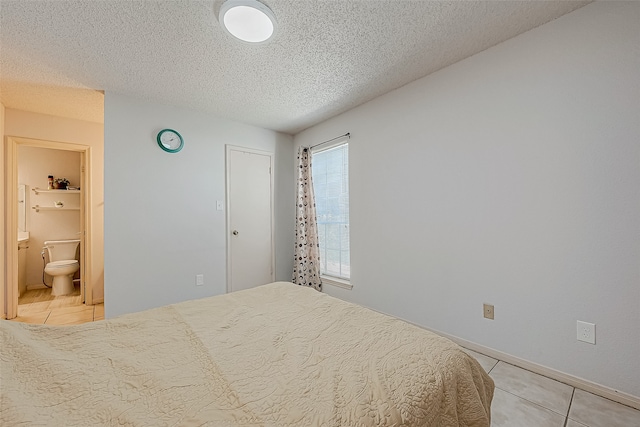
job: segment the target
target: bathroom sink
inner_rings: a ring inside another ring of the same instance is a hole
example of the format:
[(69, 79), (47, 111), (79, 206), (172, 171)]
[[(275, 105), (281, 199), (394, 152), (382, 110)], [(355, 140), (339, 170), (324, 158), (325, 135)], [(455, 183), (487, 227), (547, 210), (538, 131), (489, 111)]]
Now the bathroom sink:
[(18, 231), (18, 240), (19, 244), (21, 242), (28, 241), (29, 239), (29, 232), (23, 231)]

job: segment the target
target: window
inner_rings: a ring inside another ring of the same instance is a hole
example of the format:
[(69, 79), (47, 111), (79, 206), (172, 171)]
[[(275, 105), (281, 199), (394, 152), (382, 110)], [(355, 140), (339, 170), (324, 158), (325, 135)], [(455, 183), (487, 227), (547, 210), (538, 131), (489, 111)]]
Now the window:
[(316, 207), (320, 252), (320, 269), (323, 280), (338, 286), (347, 285), (350, 278), (349, 206), (348, 143), (340, 143), (340, 144), (327, 147), (320, 147), (312, 152), (312, 175)]

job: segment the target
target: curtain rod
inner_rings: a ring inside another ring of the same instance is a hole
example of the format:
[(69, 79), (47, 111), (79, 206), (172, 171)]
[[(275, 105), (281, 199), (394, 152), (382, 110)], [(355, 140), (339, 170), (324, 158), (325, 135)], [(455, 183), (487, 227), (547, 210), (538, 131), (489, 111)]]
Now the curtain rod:
[(348, 131), (347, 133), (323, 142), (313, 145), (307, 148), (311, 149), (317, 146), (333, 141), (337, 139), (345, 137), (350, 138), (350, 134)]

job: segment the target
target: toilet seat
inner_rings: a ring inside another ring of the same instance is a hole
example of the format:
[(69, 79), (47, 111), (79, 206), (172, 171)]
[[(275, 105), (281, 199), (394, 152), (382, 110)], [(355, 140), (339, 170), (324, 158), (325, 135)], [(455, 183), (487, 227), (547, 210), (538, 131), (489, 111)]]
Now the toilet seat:
[(78, 260), (61, 260), (59, 261), (55, 261), (51, 262), (46, 265), (47, 268), (51, 267), (52, 268), (58, 268), (67, 267), (78, 264)]
[(74, 292), (73, 276), (79, 269), (79, 264), (77, 260), (59, 260), (57, 261), (53, 261), (47, 264), (44, 269), (44, 273), (48, 274), (53, 277), (51, 296), (69, 295)]

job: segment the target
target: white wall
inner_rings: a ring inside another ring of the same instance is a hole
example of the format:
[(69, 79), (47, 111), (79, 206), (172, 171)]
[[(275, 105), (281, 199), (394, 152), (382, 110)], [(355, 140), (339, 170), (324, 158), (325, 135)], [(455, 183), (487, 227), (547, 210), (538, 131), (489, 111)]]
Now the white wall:
[[(18, 183), (27, 185), (26, 202), (26, 231), (30, 231), (29, 242), (26, 256), (27, 270), (26, 281), (27, 287), (42, 286), (42, 276), (44, 265), (41, 255), (41, 251), (46, 240), (61, 240), (80, 239), (79, 233), (81, 224), (80, 211), (44, 211), (37, 212), (31, 207), (38, 206), (53, 207), (56, 201), (62, 201), (65, 207), (71, 208), (80, 207), (80, 195), (76, 193), (65, 194), (53, 193), (41, 193), (37, 195), (31, 190), (36, 187), (47, 189), (48, 175), (52, 175), (56, 178), (67, 178), (73, 186), (80, 186), (80, 152), (57, 150), (27, 146), (18, 146)], [(51, 285), (52, 278), (47, 276), (47, 284)]]
[[(286, 135), (189, 110), (155, 104), (107, 92), (105, 98), (105, 310), (107, 318), (120, 314), (226, 292), (226, 250), (225, 211), (216, 211), (216, 200), (225, 201), (225, 145), (229, 144), (275, 152), (276, 276), (278, 280), (290, 278), (292, 269), (294, 223), (292, 214), (294, 197), (292, 136)], [(172, 128), (181, 133), (186, 144), (180, 153), (172, 154), (161, 151), (156, 142), (156, 135), (162, 128)], [(195, 286), (196, 274), (204, 274), (204, 286)]]
[(103, 179), (103, 160), (104, 132), (102, 123), (97, 123), (58, 117), (7, 108), (5, 116), (5, 136), (11, 136), (87, 145), (91, 147), (91, 191), (90, 202), (92, 206), (92, 217), (88, 232), (91, 233), (91, 263), (93, 271), (93, 302), (101, 302), (104, 296), (103, 291), (103, 210), (104, 206)]
[[(640, 186), (640, 2), (596, 2), (296, 135), (295, 144), (310, 145), (350, 131), (351, 203), (352, 292), (328, 287), (327, 292), (499, 351), (640, 397)], [(597, 324), (597, 346), (576, 341), (576, 319)], [(482, 318), (482, 303), (495, 304), (495, 321)]]

